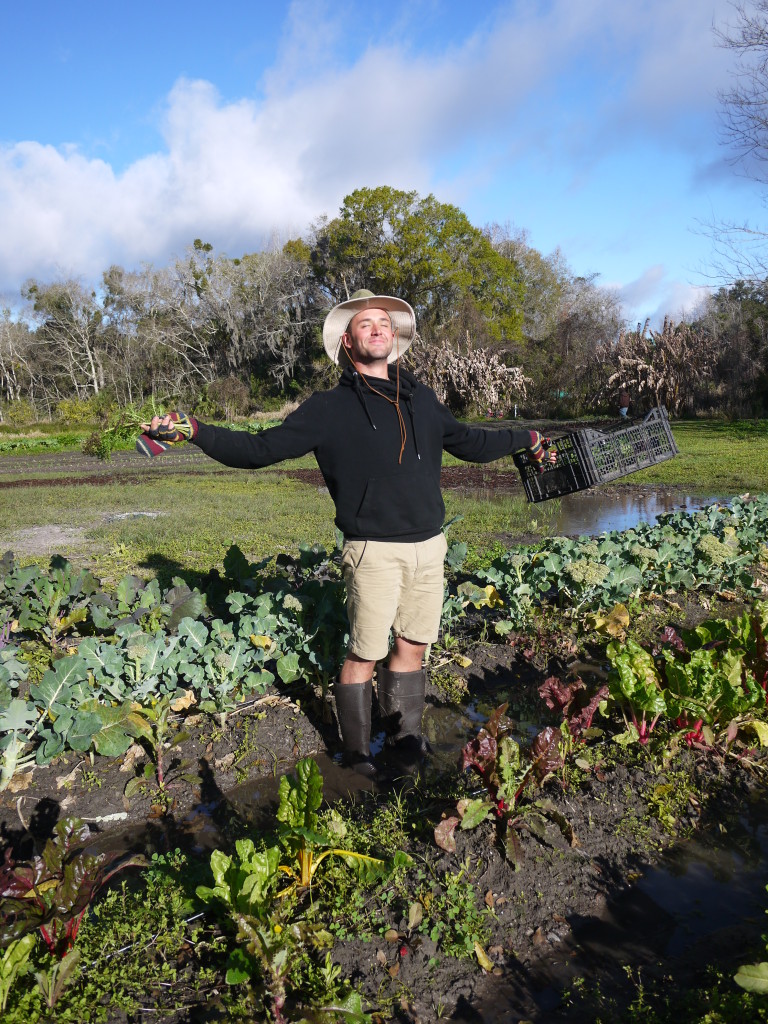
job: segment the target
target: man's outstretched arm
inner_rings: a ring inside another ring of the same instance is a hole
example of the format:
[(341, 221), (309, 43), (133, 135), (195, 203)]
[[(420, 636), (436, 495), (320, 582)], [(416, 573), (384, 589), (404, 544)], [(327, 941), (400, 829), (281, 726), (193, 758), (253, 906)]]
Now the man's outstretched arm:
[(182, 412), (174, 412), (161, 417), (154, 417), (149, 424), (143, 424), (144, 432), (137, 441), (137, 449), (145, 455), (152, 456), (162, 454), (174, 445), (188, 441), (198, 446), (205, 454), (224, 465), (234, 468), (259, 468), (304, 455), (314, 450), (323, 434), (323, 420), (321, 407), (311, 398), (288, 416), (282, 424), (256, 434), (250, 432), (205, 424)]
[(444, 448), (451, 454), (465, 461), (484, 463), (490, 462), (520, 450), (527, 450), (529, 460), (543, 472), (547, 465), (556, 462), (556, 453), (549, 450), (551, 442), (535, 430), (508, 428), (489, 429), (469, 426), (460, 422), (443, 405), (443, 413), (445, 421), (444, 438)]

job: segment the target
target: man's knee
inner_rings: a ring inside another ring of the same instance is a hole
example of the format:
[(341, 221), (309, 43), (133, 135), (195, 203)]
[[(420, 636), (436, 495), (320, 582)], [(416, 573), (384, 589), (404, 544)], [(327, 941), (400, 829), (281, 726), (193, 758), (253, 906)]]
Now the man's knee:
[(413, 641), (401, 636), (396, 636), (388, 661), (388, 665), (391, 670), (400, 672), (417, 671), (422, 667), (427, 644), (422, 642)]
[(339, 681), (342, 685), (347, 684), (360, 684), (366, 682), (372, 678), (375, 661), (363, 659), (352, 653), (348, 653), (339, 673)]

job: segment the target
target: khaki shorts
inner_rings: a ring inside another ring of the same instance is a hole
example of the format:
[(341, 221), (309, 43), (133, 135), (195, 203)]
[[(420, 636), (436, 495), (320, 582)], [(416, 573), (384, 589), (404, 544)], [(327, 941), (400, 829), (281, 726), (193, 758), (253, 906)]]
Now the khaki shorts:
[(428, 541), (409, 543), (396, 543), (366, 540), (345, 542), (342, 554), (342, 567), (347, 590), (347, 609), (350, 626), (349, 651), (365, 661), (383, 660), (388, 653), (390, 630), (394, 630), (395, 635), (419, 643), (429, 644), (437, 641), (444, 597), (444, 560), (448, 545), (442, 532)]

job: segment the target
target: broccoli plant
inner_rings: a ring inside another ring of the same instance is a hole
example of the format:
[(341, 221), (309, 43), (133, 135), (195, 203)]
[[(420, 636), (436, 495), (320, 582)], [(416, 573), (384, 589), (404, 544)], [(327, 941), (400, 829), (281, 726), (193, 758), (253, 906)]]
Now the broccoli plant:
[(57, 646), (62, 635), (88, 618), (88, 606), (90, 597), (99, 591), (99, 584), (93, 575), (85, 570), (76, 571), (66, 558), (56, 555), (51, 558), (48, 575), (39, 574), (30, 578), (18, 595), (19, 603), (18, 629), (41, 634), (53, 649)]
[(159, 806), (166, 808), (169, 802), (168, 789), (182, 780), (191, 784), (199, 784), (202, 778), (199, 774), (185, 771), (189, 764), (183, 761), (173, 767), (173, 773), (168, 768), (167, 753), (189, 738), (188, 732), (175, 729), (171, 714), (184, 698), (175, 701), (171, 696), (166, 694), (150, 704), (135, 706), (133, 710), (134, 719), (137, 723), (135, 733), (141, 743), (150, 755), (151, 760), (146, 766), (143, 776), (136, 776), (130, 779), (124, 789), (124, 795), (128, 799), (153, 779), (156, 785)]

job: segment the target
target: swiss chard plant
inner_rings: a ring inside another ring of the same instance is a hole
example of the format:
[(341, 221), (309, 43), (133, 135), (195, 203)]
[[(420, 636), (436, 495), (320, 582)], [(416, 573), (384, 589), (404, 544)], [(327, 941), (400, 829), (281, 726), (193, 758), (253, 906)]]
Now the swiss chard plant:
[(612, 668), (608, 682), (610, 693), (624, 712), (628, 727), (625, 737), (646, 745), (657, 722), (664, 718), (675, 724), (689, 744), (713, 745), (719, 735), (726, 744), (734, 739), (740, 728), (749, 728), (757, 735), (761, 745), (768, 745), (768, 724), (764, 723), (768, 685), (768, 605), (756, 603), (752, 609), (730, 620), (713, 619), (702, 623), (694, 629), (677, 632), (667, 626), (660, 644), (651, 652), (632, 641), (608, 644), (607, 652)]
[[(298, 762), (295, 776), (283, 776), (280, 785), (280, 802), (277, 814), (279, 824), (277, 844), (258, 849), (250, 838), (236, 841), (234, 856), (215, 850), (211, 857), (214, 886), (198, 886), (197, 895), (205, 903), (223, 906), (236, 927), (239, 946), (230, 956), (226, 974), (226, 982), (253, 984), (260, 976), (264, 979), (271, 1014), (276, 1022), (287, 1022), (284, 1011), (292, 969), (301, 957), (330, 946), (334, 940), (327, 929), (306, 919), (296, 912), (296, 901), (309, 889), (320, 866), (329, 856), (336, 856), (367, 883), (383, 878), (409, 860), (401, 853), (392, 861), (385, 861), (349, 850), (335, 848), (332, 841), (318, 830), (317, 810), (322, 799), (322, 777), (315, 762), (308, 758)], [(328, 1009), (341, 1013), (344, 1019), (364, 1021), (359, 996), (349, 990)], [(292, 880), (287, 888), (280, 888), (280, 881), (286, 875)]]
[[(762, 961), (754, 963), (741, 965), (734, 977), (735, 983), (748, 992), (753, 992), (763, 996), (768, 995), (768, 962)], [(764, 935), (763, 940), (766, 944), (766, 954), (768, 954), (768, 941)]]
[(41, 854), (27, 861), (14, 862), (9, 848), (0, 869), (0, 947), (38, 930), (49, 952), (60, 959), (73, 949), (84, 914), (97, 892), (118, 872), (132, 866), (146, 866), (146, 860), (138, 855), (125, 857), (116, 852), (91, 852), (86, 845), (91, 836), (89, 828), (77, 819), (63, 819), (57, 823), (54, 837), (48, 840)]
[[(335, 846), (335, 839), (319, 830), (317, 811), (322, 800), (322, 777), (315, 761), (308, 757), (297, 762), (295, 775), (282, 775), (279, 788), (277, 844), (258, 852), (250, 839), (236, 842), (236, 857), (215, 850), (211, 858), (211, 866), (217, 883), (214, 888), (198, 887), (198, 895), (206, 901), (218, 899), (231, 908), (244, 912), (254, 912), (272, 897), (279, 898), (310, 889), (321, 866), (330, 856), (340, 858), (346, 866), (356, 872), (361, 881), (370, 883), (386, 876), (410, 860), (403, 854), (397, 855), (395, 860), (389, 861)], [(278, 891), (277, 881), (285, 875), (290, 879), (290, 885)]]
[(462, 830), (473, 828), (490, 818), (495, 822), (497, 839), (508, 860), (517, 867), (523, 854), (518, 832), (524, 827), (541, 836), (548, 817), (574, 842), (571, 827), (549, 801), (540, 800), (523, 807), (520, 801), (526, 786), (540, 786), (563, 765), (560, 749), (561, 733), (548, 726), (536, 736), (525, 752), (514, 736), (514, 724), (506, 717), (507, 704), (503, 704), (494, 711), (475, 737), (462, 750), (458, 766), (463, 770), (469, 769), (480, 778), (486, 792), (482, 797), (458, 801), (457, 816), (446, 817), (435, 830), (435, 839), (439, 846), (450, 851), (455, 850), (455, 829), (459, 824)]
[(593, 716), (600, 710), (605, 711), (609, 694), (608, 685), (601, 685), (592, 691), (580, 677), (570, 680), (562, 680), (556, 676), (550, 676), (539, 688), (539, 694), (549, 708), (562, 714), (561, 732), (562, 736), (561, 753), (565, 756), (572, 754), (576, 748), (584, 743), (589, 735), (601, 731), (592, 727)]
[(37, 942), (35, 934), (26, 934), (19, 938), (11, 941), (6, 945), (0, 957), (0, 1012), (5, 1010), (10, 992), (15, 981), (29, 971), (29, 958)]
[(765, 641), (768, 628), (768, 604), (756, 603), (751, 609), (730, 620), (708, 620), (693, 629), (680, 631), (679, 643), (670, 643), (662, 648), (666, 678), (670, 692), (670, 713), (680, 718), (696, 720), (699, 732), (711, 743), (713, 734), (724, 733), (727, 742), (733, 738), (738, 728), (748, 723), (755, 732), (768, 734), (758, 720), (764, 718), (768, 696), (768, 646)]
[(626, 740), (636, 739), (642, 745), (646, 745), (659, 720), (668, 713), (664, 681), (660, 674), (653, 656), (631, 638), (622, 643), (612, 642), (607, 646), (607, 654), (612, 666), (608, 681), (610, 695), (622, 712), (627, 726)]

